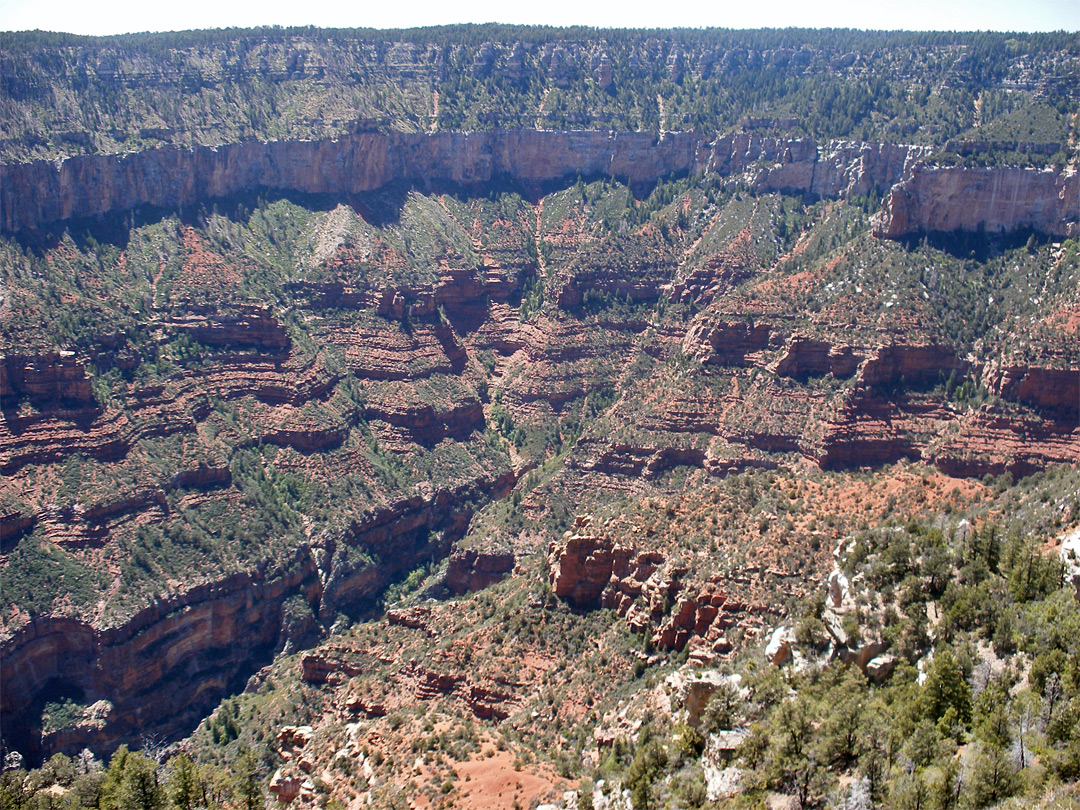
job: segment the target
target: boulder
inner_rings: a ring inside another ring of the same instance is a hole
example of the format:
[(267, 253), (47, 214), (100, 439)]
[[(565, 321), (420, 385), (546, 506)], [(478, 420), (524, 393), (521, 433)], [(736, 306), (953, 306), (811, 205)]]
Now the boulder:
[(673, 706), (679, 706), (687, 710), (687, 723), (696, 729), (700, 724), (702, 714), (716, 691), (726, 686), (738, 690), (742, 680), (740, 675), (725, 675), (714, 670), (690, 676), (684, 671), (675, 672), (667, 680), (667, 685), (671, 689)]
[(868, 678), (876, 683), (880, 683), (887, 679), (895, 668), (898, 658), (893, 654), (888, 653), (876, 656), (868, 661), (865, 668), (865, 673)]
[(788, 626), (779, 626), (771, 636), (765, 651), (766, 658), (775, 666), (781, 666), (790, 661), (793, 653), (792, 645), (795, 640), (793, 631)]
[(1059, 551), (1063, 564), (1063, 575), (1065, 583), (1071, 583), (1076, 590), (1077, 599), (1080, 599), (1080, 528), (1077, 528), (1063, 537)]
[(834, 568), (827, 578), (828, 599), (832, 607), (837, 608), (841, 607), (848, 592), (849, 584), (848, 579), (839, 568)]
[(291, 803), (299, 794), (304, 779), (296, 776), (283, 774), (282, 769), (279, 768), (275, 773), (272, 778), (269, 785), (269, 792), (276, 796), (278, 802), (285, 804)]

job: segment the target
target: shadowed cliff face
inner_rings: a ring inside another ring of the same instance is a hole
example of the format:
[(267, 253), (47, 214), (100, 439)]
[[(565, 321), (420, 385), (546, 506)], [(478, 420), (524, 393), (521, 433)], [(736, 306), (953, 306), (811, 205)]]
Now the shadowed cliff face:
[[(178, 596), (156, 602), (120, 625), (104, 629), (77, 618), (42, 616), (7, 638), (0, 649), (0, 679), (5, 684), (0, 700), (0, 733), (6, 745), (36, 760), (60, 751), (73, 755), (86, 746), (105, 756), (121, 743), (136, 744), (145, 734), (171, 738), (188, 733), (223, 697), (242, 688), (244, 681), (291, 640), (283, 605), (290, 596), (300, 596), (313, 613), (329, 620), (344, 612), (356, 614), (370, 609), (387, 584), (404, 572), (445, 556), (467, 527), (475, 505), (488, 497), (502, 498), (517, 480), (512, 473), (455, 490), (413, 496), (359, 518), (342, 538), (299, 548), (288, 563), (275, 569), (265, 565), (187, 590)], [(43, 701), (75, 698), (79, 704), (98, 708), (94, 715), (57, 731), (40, 727)], [(350, 562), (345, 546), (384, 556), (378, 567)]]
[[(121, 742), (136, 743), (143, 734), (170, 736), (191, 727), (225, 695), (238, 689), (258, 665), (270, 662), (278, 642), (281, 624), (281, 603), (290, 593), (303, 592), (312, 601), (319, 597), (319, 582), (310, 555), (301, 555), (291, 571), (267, 577), (253, 571), (190, 590), (185, 596), (152, 606), (118, 628), (101, 631), (78, 619), (45, 617), (32, 622), (5, 643), (0, 669), (5, 686), (0, 706), (5, 744), (35, 760), (58, 750), (73, 754), (88, 746), (100, 752), (108, 752)], [(57, 730), (40, 728), (41, 700), (74, 697), (80, 704), (99, 706), (94, 718)]]
[(447, 183), (474, 190), (496, 181), (511, 181), (534, 193), (558, 181), (576, 177), (610, 177), (624, 182), (640, 193), (668, 176), (713, 174), (743, 179), (756, 192), (778, 191), (823, 197), (890, 192), (878, 231), (889, 239), (918, 232), (984, 228), (995, 231), (1024, 227), (1062, 237), (1077, 232), (1078, 175), (1010, 169), (933, 169), (917, 165), (927, 151), (924, 147), (838, 142), (823, 148), (809, 140), (787, 140), (747, 134), (711, 138), (697, 133), (670, 133), (659, 138), (643, 132), (604, 132), (498, 131), (472, 133), (404, 134), (360, 133), (322, 141), (247, 142), (189, 149), (166, 147), (123, 155), (85, 155), (62, 160), (0, 166), (0, 226), (9, 233), (58, 221), (152, 206), (169, 209), (261, 188), (315, 194), (347, 195), (379, 189), (394, 182), (422, 185)]

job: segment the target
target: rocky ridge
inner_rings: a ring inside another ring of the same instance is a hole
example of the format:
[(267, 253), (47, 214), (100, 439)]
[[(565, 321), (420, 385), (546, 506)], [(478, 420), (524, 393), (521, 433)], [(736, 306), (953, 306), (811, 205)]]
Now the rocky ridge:
[[(559, 541), (551, 541), (547, 551), (547, 562), (553, 594), (580, 609), (608, 607), (625, 618), (632, 632), (645, 634), (659, 650), (680, 650), (690, 646), (692, 659), (700, 663), (710, 663), (733, 648), (723, 632), (737, 625), (742, 633), (756, 634), (764, 624), (759, 614), (770, 614), (770, 607), (752, 597), (753, 589), (745, 589), (744, 601), (728, 593), (724, 588), (750, 584), (748, 579), (739, 583), (719, 578), (695, 585), (688, 566), (670, 563), (663, 552), (639, 550), (633, 546), (620, 544), (604, 533), (590, 529), (591, 518), (579, 515), (573, 528)], [(791, 574), (777, 570), (769, 572), (783, 578)]]
[(0, 225), (8, 233), (73, 218), (92, 217), (147, 206), (170, 209), (261, 188), (285, 192), (346, 195), (375, 190), (396, 182), (426, 185), (447, 183), (475, 189), (498, 180), (509, 180), (535, 192), (570, 177), (611, 177), (642, 191), (665, 177), (678, 174), (740, 176), (757, 192), (783, 191), (825, 198), (873, 192), (889, 195), (877, 232), (891, 238), (922, 232), (983, 227), (992, 232), (1026, 227), (1059, 237), (1076, 234), (1079, 176), (1073, 172), (1006, 169), (938, 169), (918, 165), (928, 151), (925, 147), (839, 142), (821, 146), (810, 140), (785, 140), (748, 133), (714, 137), (688, 132), (669, 132), (660, 137), (641, 132), (500, 131), (471, 133), (405, 134), (358, 133), (320, 141), (245, 142), (187, 149), (169, 146), (123, 155), (81, 155), (62, 160), (0, 165)]

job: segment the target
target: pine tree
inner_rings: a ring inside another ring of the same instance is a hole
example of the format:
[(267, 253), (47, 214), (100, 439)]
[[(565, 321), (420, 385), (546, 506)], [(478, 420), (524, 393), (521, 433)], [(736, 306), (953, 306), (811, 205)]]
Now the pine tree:
[(181, 753), (170, 761), (171, 770), (167, 785), (171, 805), (178, 810), (192, 810), (198, 805), (201, 794), (197, 765), (185, 754)]
[(100, 798), (100, 810), (121, 810), (120, 797), (120, 790), (126, 765), (130, 755), (130, 751), (126, 745), (121, 745), (113, 754), (110, 760)]
[(258, 771), (258, 764), (256, 758), (251, 750), (245, 747), (241, 752), (236, 765), (236, 787), (235, 794), (244, 810), (257, 810), (262, 804), (262, 789)]
[(119, 807), (125, 810), (160, 810), (164, 807), (163, 794), (157, 775), (157, 764), (146, 756), (137, 753), (128, 755), (118, 793)]
[(940, 651), (936, 656), (923, 686), (920, 702), (923, 716), (936, 721), (943, 719), (951, 708), (954, 712), (957, 721), (965, 727), (971, 720), (971, 689), (965, 680), (959, 665), (951, 651), (947, 648)]

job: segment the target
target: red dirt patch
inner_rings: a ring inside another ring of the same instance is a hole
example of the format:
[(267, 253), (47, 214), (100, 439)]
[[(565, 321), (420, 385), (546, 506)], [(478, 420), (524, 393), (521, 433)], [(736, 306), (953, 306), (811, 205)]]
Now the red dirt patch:
[(546, 767), (540, 767), (534, 770), (520, 770), (514, 767), (514, 756), (509, 751), (499, 751), (486, 746), (478, 758), (472, 758), (454, 766), (458, 777), (453, 807), (463, 810), (502, 810), (514, 806), (515, 801), (522, 807), (528, 807), (533, 799), (544, 796), (555, 790), (563, 790), (571, 788)]

